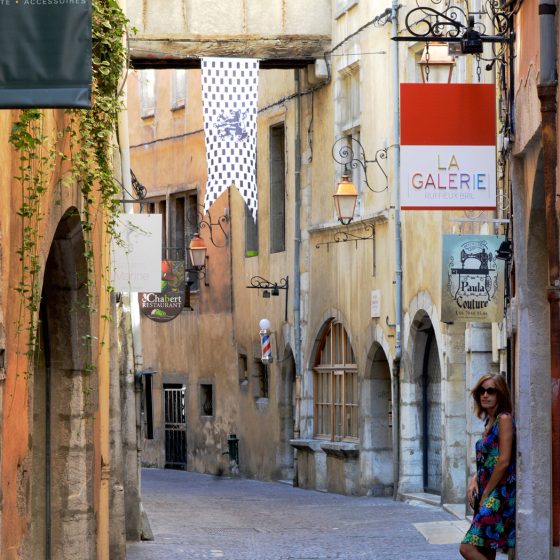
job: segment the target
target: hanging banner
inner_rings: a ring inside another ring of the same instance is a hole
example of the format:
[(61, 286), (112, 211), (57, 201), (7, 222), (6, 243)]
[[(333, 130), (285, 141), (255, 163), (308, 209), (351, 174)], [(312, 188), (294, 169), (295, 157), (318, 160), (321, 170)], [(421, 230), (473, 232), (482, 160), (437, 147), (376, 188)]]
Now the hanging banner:
[(159, 291), (161, 284), (162, 240), (162, 214), (120, 214), (116, 227), (117, 234), (113, 238), (111, 246), (112, 264), (112, 272), (111, 283), (115, 291), (122, 292)]
[(203, 114), (208, 172), (204, 203), (205, 213), (221, 194), (232, 185), (237, 188), (256, 222), (257, 205), (256, 164), (256, 131), (259, 69), (259, 61), (255, 59), (227, 58), (202, 58), (201, 67)]
[(91, 0), (0, 0), (0, 108), (56, 108), (91, 108), (92, 40)]
[(138, 293), (140, 309), (143, 315), (156, 322), (168, 322), (177, 317), (185, 307), (185, 264), (184, 260), (177, 261), (163, 260), (161, 264), (161, 287), (159, 292)]
[(503, 319), (504, 305), (505, 268), (504, 261), (496, 258), (501, 243), (505, 241), (505, 236), (463, 235), (443, 235), (442, 288), (442, 303), (441, 322), (498, 322)]
[(414, 84), (404, 83), (400, 89), (401, 121), (401, 210), (461, 210), (465, 209), (494, 210), (496, 206), (496, 103), (495, 88), (494, 84)]

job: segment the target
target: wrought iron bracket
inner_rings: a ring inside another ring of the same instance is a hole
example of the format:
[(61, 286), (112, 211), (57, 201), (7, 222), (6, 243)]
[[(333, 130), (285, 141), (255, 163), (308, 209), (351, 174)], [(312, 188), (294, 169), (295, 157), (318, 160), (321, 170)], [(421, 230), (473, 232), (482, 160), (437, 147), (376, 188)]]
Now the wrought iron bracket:
[(132, 169), (130, 169), (132, 187), (133, 187), (137, 200), (142, 200), (146, 197), (147, 191), (146, 187), (139, 182), (134, 173)]
[[(388, 148), (377, 149), (374, 159), (367, 160), (363, 145), (356, 139), (352, 137), (342, 137), (334, 142), (332, 149), (332, 156), (336, 163), (346, 166), (344, 170), (355, 169), (359, 166), (363, 169), (364, 175), (364, 181), (369, 190), (376, 193), (383, 192), (388, 189), (388, 175), (380, 162), (387, 159)], [(381, 188), (374, 188), (369, 184), (367, 172), (367, 166), (371, 163), (376, 164), (383, 176), (384, 186)]]
[(391, 38), (396, 41), (456, 42), (461, 44), (461, 54), (476, 54), (481, 53), (483, 43), (505, 43), (512, 44), (514, 35), (513, 30), (512, 13), (501, 7), (508, 5), (491, 1), (483, 2), (480, 10), (470, 12), (466, 2), (464, 8), (447, 0), (432, 0), (431, 4), (423, 5), (418, 4), (405, 15), (405, 25), (407, 32), (411, 34)]
[(263, 298), (269, 298), (272, 296), (278, 296), (281, 290), (286, 290), (285, 303), (285, 321), (288, 321), (288, 302), (289, 280), (288, 276), (282, 278), (277, 282), (272, 282), (260, 276), (253, 276), (250, 280), (250, 284), (245, 288), (263, 290)]
[[(203, 206), (201, 204), (195, 216), (187, 214), (187, 219), (191, 225), (198, 226), (199, 230), (207, 229), (209, 233), (209, 239), (216, 248), (222, 248), (226, 246), (229, 238), (228, 234), (225, 229), (225, 227), (229, 222), (229, 216), (226, 207), (226, 212), (222, 215), (218, 217), (216, 221), (213, 220), (209, 209), (205, 216), (202, 210)], [(218, 228), (219, 235), (222, 239), (222, 241), (214, 239), (215, 233), (214, 228)]]
[(337, 231), (334, 235), (332, 240), (323, 242), (316, 243), (315, 247), (318, 249), (323, 245), (327, 245), (327, 251), (329, 251), (330, 245), (339, 243), (354, 242), (357, 250), (359, 240), (360, 241), (372, 240), (373, 269), (372, 273), (374, 277), (376, 273), (376, 257), (375, 234), (375, 229), (374, 225), (368, 224), (363, 224), (363, 228), (360, 233), (354, 233), (350, 231)]

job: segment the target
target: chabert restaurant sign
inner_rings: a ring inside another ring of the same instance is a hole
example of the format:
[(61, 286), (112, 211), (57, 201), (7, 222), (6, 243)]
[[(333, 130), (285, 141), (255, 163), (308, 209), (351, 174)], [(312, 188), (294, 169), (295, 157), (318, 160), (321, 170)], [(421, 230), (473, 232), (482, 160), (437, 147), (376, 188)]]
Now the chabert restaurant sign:
[(162, 271), (161, 292), (139, 292), (138, 296), (140, 309), (143, 315), (157, 322), (167, 322), (177, 317), (185, 307), (185, 272), (184, 261), (180, 261), (162, 260)]
[(442, 284), (442, 303), (441, 322), (499, 322), (503, 319), (505, 270), (504, 261), (496, 258), (501, 243), (505, 240), (505, 236), (463, 235), (443, 235)]
[(493, 210), (496, 206), (496, 139), (495, 88), (493, 84), (421, 84), (403, 83), (400, 90), (401, 116), (401, 205), (402, 210), (441, 210), (466, 209)]
[(0, 0), (0, 108), (91, 108), (92, 54), (92, 33), (91, 0)]

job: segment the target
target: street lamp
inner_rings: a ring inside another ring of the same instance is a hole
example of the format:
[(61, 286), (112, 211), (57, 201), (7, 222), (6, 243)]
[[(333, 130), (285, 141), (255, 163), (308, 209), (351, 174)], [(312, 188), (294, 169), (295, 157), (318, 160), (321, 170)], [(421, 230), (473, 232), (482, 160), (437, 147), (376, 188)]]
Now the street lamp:
[(341, 181), (338, 183), (336, 192), (333, 196), (335, 203), (335, 207), (338, 219), (343, 225), (348, 225), (353, 220), (357, 201), (358, 194), (354, 185), (350, 180), (348, 175), (343, 175)]
[(207, 248), (199, 233), (195, 233), (189, 245), (189, 252), (191, 263), (194, 268), (199, 271), (206, 267), (207, 252)]
[(455, 63), (455, 57), (449, 54), (449, 49), (448, 44), (439, 42), (427, 42), (419, 62), (423, 82), (425, 83), (431, 80), (435, 83), (450, 83)]

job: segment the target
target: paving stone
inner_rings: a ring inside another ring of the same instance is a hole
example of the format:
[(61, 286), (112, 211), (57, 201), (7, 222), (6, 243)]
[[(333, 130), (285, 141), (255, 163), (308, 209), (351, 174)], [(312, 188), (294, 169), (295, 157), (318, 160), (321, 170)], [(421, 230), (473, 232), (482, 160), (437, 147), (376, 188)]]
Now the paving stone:
[[(210, 560), (218, 558), (229, 560), (459, 560), (458, 542), (467, 524), (438, 507), (397, 502), (388, 498), (344, 496), (295, 488), (285, 484), (198, 474), (173, 470), (142, 469), (142, 490), (143, 502), (154, 536), (154, 541), (127, 544), (127, 560)], [(448, 544), (430, 544), (438, 540)]]

